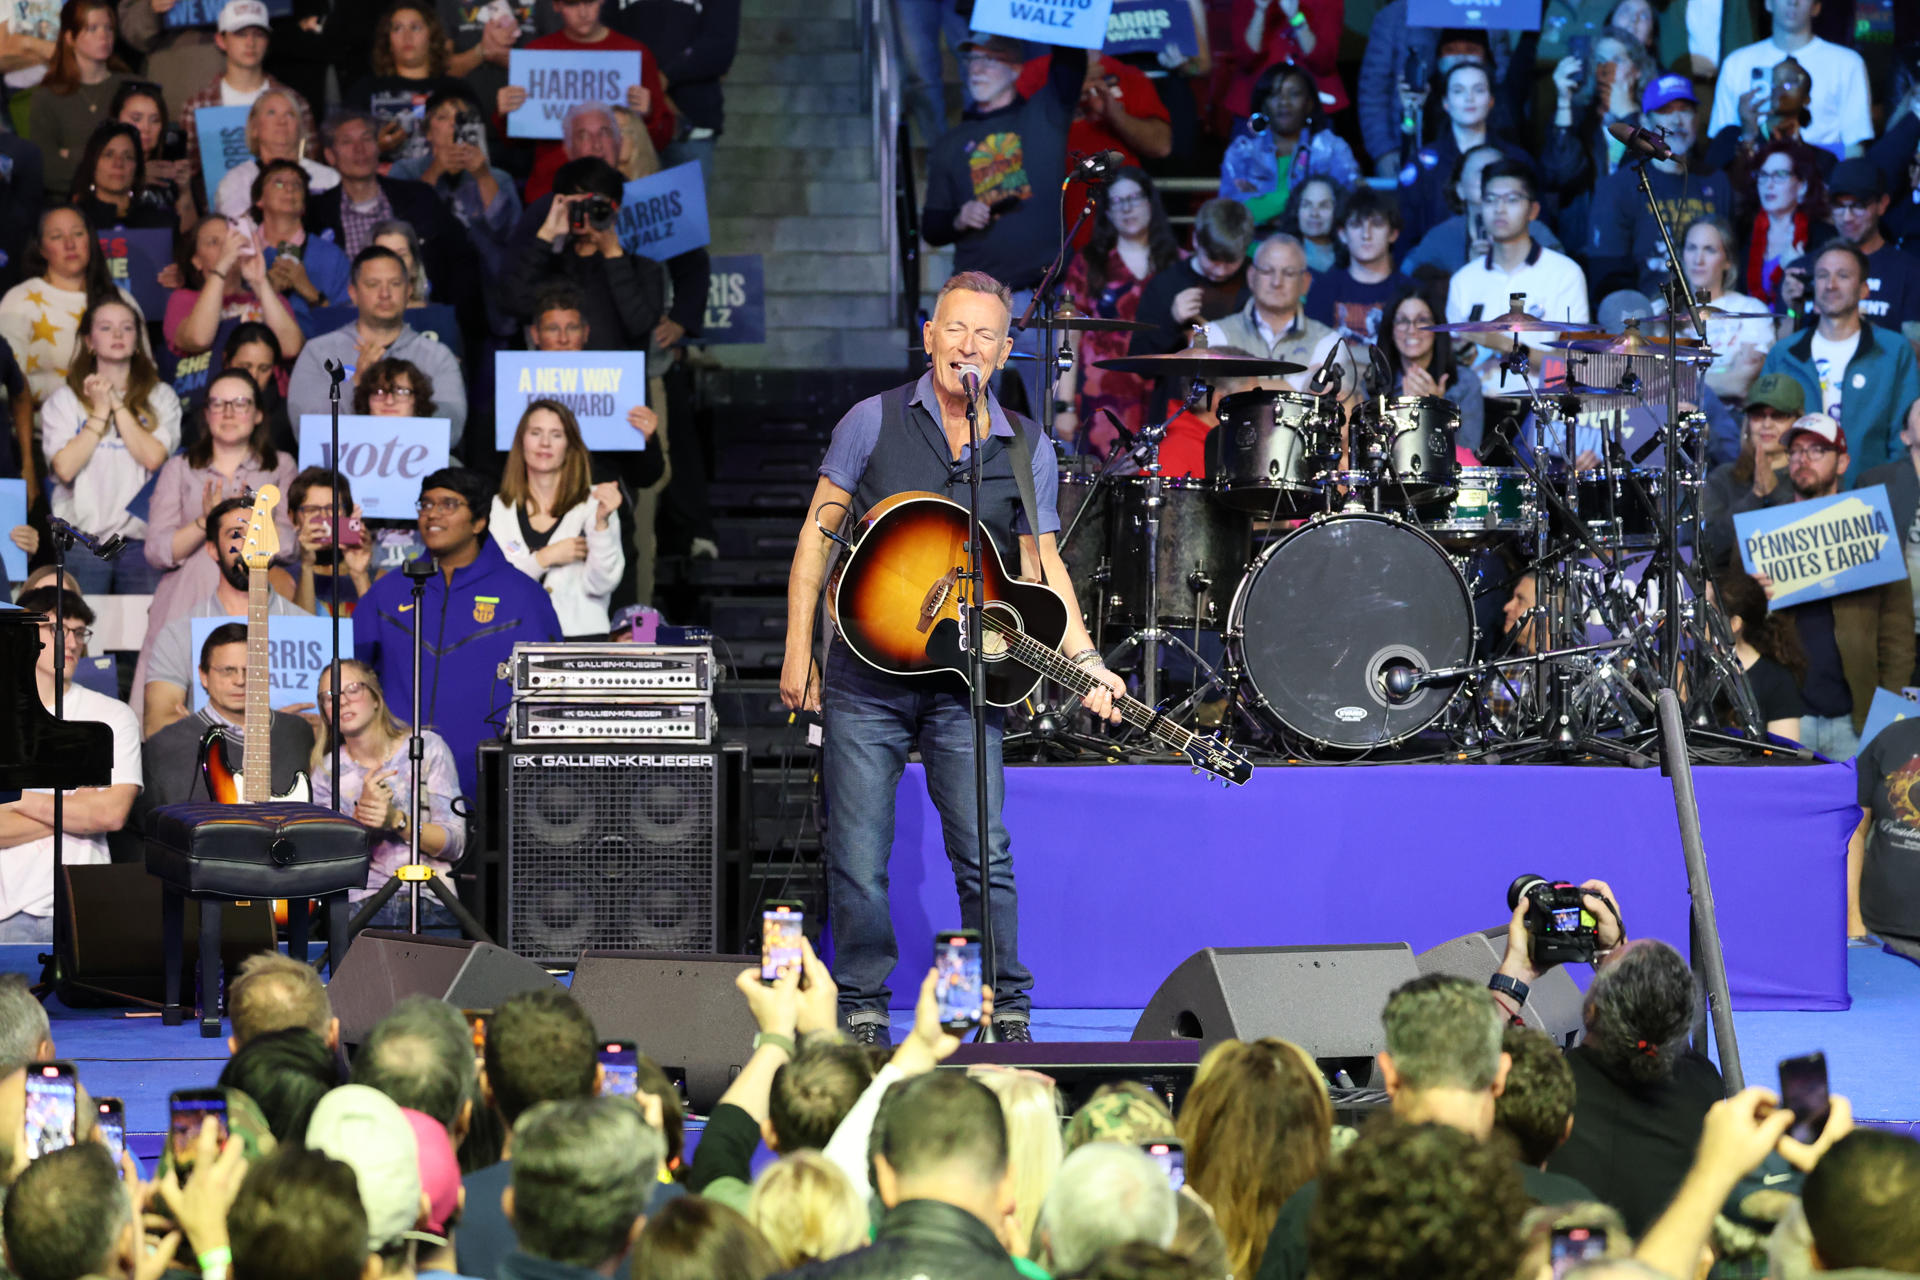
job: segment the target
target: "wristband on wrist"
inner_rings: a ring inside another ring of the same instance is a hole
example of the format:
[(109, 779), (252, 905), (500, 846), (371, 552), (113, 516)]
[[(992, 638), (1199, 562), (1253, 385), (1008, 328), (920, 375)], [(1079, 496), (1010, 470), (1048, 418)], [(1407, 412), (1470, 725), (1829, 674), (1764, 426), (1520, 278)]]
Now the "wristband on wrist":
[(1530, 987), (1511, 976), (1496, 972), (1489, 979), (1487, 985), (1489, 990), (1510, 996), (1520, 1005), (1524, 1006), (1530, 992)]
[(223, 1273), (230, 1269), (233, 1254), (230, 1247), (222, 1246), (197, 1254), (197, 1262), (203, 1272), (210, 1273), (216, 1270)]
[(785, 1034), (774, 1032), (757, 1032), (753, 1039), (751, 1048), (756, 1051), (762, 1046), (770, 1046), (778, 1048), (785, 1052), (790, 1059), (796, 1055), (796, 1045), (793, 1038)]
[(1097, 648), (1089, 647), (1069, 656), (1070, 660), (1078, 665), (1087, 666), (1092, 662), (1096, 662), (1101, 658)]
[(1290, 25), (1296, 28), (1301, 27), (1306, 25), (1307, 19), (1303, 11), (1296, 11), (1289, 19)]

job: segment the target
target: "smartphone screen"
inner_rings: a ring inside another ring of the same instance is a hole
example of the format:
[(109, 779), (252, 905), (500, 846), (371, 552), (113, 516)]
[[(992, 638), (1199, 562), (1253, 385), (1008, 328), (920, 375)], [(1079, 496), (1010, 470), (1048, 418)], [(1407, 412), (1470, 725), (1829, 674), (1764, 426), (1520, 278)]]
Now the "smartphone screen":
[(1566, 1271), (1587, 1261), (1604, 1257), (1608, 1241), (1607, 1232), (1602, 1228), (1571, 1227), (1556, 1229), (1553, 1233), (1551, 1247), (1551, 1265), (1555, 1280), (1559, 1280)]
[(637, 1070), (638, 1050), (632, 1041), (602, 1042), (598, 1051), (598, 1060), (603, 1070), (602, 1096), (634, 1096), (637, 1092)]
[(982, 1012), (982, 961), (979, 934), (971, 930), (952, 932), (939, 937), (935, 943), (936, 997), (940, 1022), (947, 1027), (969, 1026), (979, 1023)]
[(1813, 1143), (1824, 1129), (1830, 1112), (1827, 1063), (1823, 1052), (1817, 1051), (1803, 1056), (1785, 1059), (1779, 1063), (1780, 1093), (1783, 1105), (1794, 1113), (1795, 1121), (1788, 1131), (1789, 1136), (1803, 1143)]
[(1171, 1142), (1149, 1142), (1141, 1144), (1141, 1150), (1161, 1166), (1170, 1186), (1177, 1191), (1185, 1184), (1185, 1154), (1182, 1144)]
[(125, 1119), (123, 1102), (117, 1098), (101, 1098), (95, 1100), (96, 1110), (96, 1126), (107, 1146), (117, 1168), (121, 1165), (125, 1150)]
[(761, 980), (768, 983), (776, 982), (781, 966), (799, 966), (802, 961), (801, 945), (803, 933), (804, 912), (799, 902), (769, 901), (762, 907)]
[(224, 1093), (216, 1088), (177, 1091), (169, 1096), (169, 1141), (172, 1164), (183, 1182), (193, 1165), (195, 1145), (206, 1119), (211, 1118), (217, 1120), (219, 1141), (224, 1143), (228, 1136), (227, 1107)]
[(1580, 67), (1580, 79), (1583, 84), (1592, 74), (1592, 66), (1593, 42), (1591, 36), (1578, 35), (1568, 38), (1568, 54), (1577, 59)]
[(25, 1134), (29, 1160), (74, 1144), (77, 1131), (77, 1081), (74, 1067), (68, 1062), (40, 1062), (29, 1065), (25, 1085)]

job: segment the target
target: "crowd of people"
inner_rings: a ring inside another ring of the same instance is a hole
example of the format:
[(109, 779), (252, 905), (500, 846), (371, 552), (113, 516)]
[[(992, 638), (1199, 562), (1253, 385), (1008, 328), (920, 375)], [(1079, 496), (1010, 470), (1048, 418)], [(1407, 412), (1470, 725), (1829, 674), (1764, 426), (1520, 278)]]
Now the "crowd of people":
[(51, 1024), (21, 977), (0, 978), (0, 1234), (13, 1280), (149, 1280), (196, 1273), (211, 1280), (397, 1280), (441, 1274), (485, 1280), (764, 1280), (765, 1276), (1149, 1280), (1613, 1280), (1617, 1277), (1920, 1273), (1920, 1144), (1909, 1134), (1855, 1127), (1847, 1098), (1833, 1095), (1825, 1115), (1798, 1116), (1765, 1087), (1726, 1095), (1714, 1064), (1687, 1047), (1697, 989), (1671, 946), (1624, 936), (1610, 887), (1583, 885), (1603, 946), (1585, 1003), (1583, 1043), (1570, 1050), (1520, 1023), (1530, 977), (1523, 907), (1513, 917), (1502, 988), (1435, 974), (1401, 985), (1380, 1012), (1382, 1050), (1370, 1069), (1387, 1105), (1337, 1113), (1322, 1063), (1283, 1038), (1215, 1043), (1178, 1097), (1131, 1079), (1100, 1084), (1068, 1115), (1059, 1084), (1036, 1071), (943, 1065), (960, 1043), (941, 1023), (934, 970), (924, 975), (912, 1028), (898, 1044), (856, 1045), (839, 1030), (836, 984), (809, 944), (771, 983), (750, 968), (734, 984), (756, 1031), (724, 1093), (694, 1133), (678, 1085), (644, 1054), (623, 1094), (597, 1056), (602, 1042), (586, 1009), (557, 987), (516, 995), (479, 1015), (422, 995), (402, 998), (351, 1047), (312, 968), (276, 953), (252, 957), (232, 982), (230, 1053), (216, 1087), (224, 1119), (189, 1110), (171, 1124), (156, 1166), (110, 1155), (81, 1082), (78, 1142), (40, 1154), (25, 1149), (27, 1064), (56, 1058)]

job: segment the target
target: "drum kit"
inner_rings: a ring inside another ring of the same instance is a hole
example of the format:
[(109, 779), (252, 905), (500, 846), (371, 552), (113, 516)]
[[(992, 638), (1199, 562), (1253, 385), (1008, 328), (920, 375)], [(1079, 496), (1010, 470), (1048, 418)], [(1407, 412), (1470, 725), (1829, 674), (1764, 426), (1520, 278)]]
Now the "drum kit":
[[(1458, 465), (1459, 409), (1441, 396), (1393, 396), (1383, 356), (1350, 342), (1363, 385), (1342, 397), (1340, 366), (1331, 356), (1303, 392), (1279, 380), (1308, 370), (1287, 360), (1235, 358), (1200, 346), (1171, 355), (1107, 359), (1100, 367), (1189, 383), (1184, 408), (1204, 411), (1220, 378), (1274, 382), (1218, 398), (1205, 479), (1162, 475), (1160, 449), (1171, 420), (1146, 427), (1109, 459), (1064, 458), (1059, 493), (1062, 553), (1090, 628), (1113, 669), (1136, 674), (1141, 699), (1191, 728), (1211, 728), (1247, 746), (1298, 759), (1601, 759), (1650, 764), (1656, 689), (1672, 682), (1709, 745), (1744, 748), (1764, 736), (1728, 632), (1683, 548), (1700, 545), (1697, 491), (1704, 476), (1705, 418), (1682, 410), (1652, 434), (1666, 448), (1652, 466), (1652, 442), (1629, 451), (1612, 408), (1645, 408), (1652, 360), (1697, 374), (1713, 357), (1704, 343), (1532, 318), (1519, 294), (1505, 317), (1431, 326), (1436, 334), (1494, 336), (1503, 366), (1519, 379), (1513, 466)], [(1132, 754), (1132, 746), (1061, 697), (1033, 702), (1024, 724), (1009, 723), (1008, 752)], [(1564, 358), (1568, 372), (1552, 383), (1533, 377), (1528, 339)], [(1612, 386), (1581, 383), (1578, 370), (1624, 368)], [(1490, 625), (1494, 608), (1511, 594), (1506, 626)], [(1171, 706), (1161, 696), (1169, 681), (1186, 690)]]

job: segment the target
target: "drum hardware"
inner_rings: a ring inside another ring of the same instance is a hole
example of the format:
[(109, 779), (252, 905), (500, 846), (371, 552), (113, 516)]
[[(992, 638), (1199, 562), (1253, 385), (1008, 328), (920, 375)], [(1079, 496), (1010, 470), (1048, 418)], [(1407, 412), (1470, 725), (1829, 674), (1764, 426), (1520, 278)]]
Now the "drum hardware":
[(1305, 372), (1308, 367), (1286, 360), (1237, 357), (1214, 353), (1202, 347), (1192, 347), (1172, 354), (1117, 357), (1098, 362), (1098, 368), (1156, 378), (1285, 377)]

